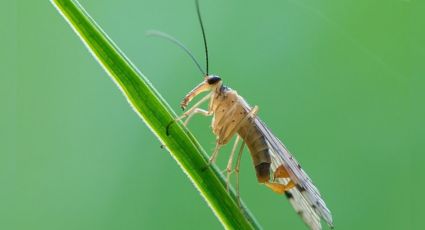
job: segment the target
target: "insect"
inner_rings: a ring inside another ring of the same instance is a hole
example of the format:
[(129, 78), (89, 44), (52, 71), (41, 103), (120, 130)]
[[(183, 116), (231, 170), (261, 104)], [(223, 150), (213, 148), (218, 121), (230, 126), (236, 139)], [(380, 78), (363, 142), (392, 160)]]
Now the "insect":
[[(295, 210), (309, 227), (313, 230), (321, 230), (321, 219), (325, 220), (329, 226), (334, 227), (331, 213), (311, 179), (283, 144), (257, 116), (258, 110), (257, 106), (252, 107), (234, 90), (224, 85), (222, 79), (216, 75), (209, 74), (208, 61), (208, 51), (205, 32), (200, 12), (198, 0), (196, 0), (196, 9), (202, 32), (204, 44), (206, 61), (206, 71), (204, 71), (199, 63), (185, 46), (177, 40), (169, 35), (158, 31), (153, 31), (148, 34), (165, 38), (179, 45), (193, 60), (204, 76), (204, 80), (186, 95), (180, 105), (184, 111), (193, 99), (203, 92), (210, 92), (192, 106), (181, 116), (169, 124), (167, 128), (168, 135), (169, 127), (173, 122), (185, 119), (184, 124), (185, 126), (195, 114), (200, 114), (206, 116), (212, 116), (212, 130), (216, 137), (216, 146), (209, 159), (210, 164), (214, 163), (222, 147), (230, 142), (232, 138), (236, 136), (226, 169), (228, 186), (231, 172), (236, 172), (236, 181), (237, 193), (239, 197), (239, 167), (242, 153), (246, 145), (251, 155), (258, 182), (266, 186), (276, 193), (285, 195)], [(201, 109), (199, 105), (209, 101), (207, 110)], [(231, 170), (236, 152), (238, 153), (235, 169)], [(243, 142), (237, 152), (238, 143)]]

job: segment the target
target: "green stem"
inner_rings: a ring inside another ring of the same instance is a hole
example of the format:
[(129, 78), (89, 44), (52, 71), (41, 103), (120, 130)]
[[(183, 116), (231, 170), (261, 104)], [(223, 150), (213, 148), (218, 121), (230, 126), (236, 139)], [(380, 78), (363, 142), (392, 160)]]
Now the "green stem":
[(230, 229), (261, 229), (254, 218), (244, 206), (238, 206), (233, 189), (229, 194), (226, 190), (223, 176), (213, 167), (207, 167), (207, 160), (205, 152), (191, 134), (183, 126), (176, 124), (171, 127), (172, 135), (167, 136), (165, 130), (168, 123), (174, 119), (175, 114), (147, 79), (129, 60), (108, 37), (77, 1), (69, 0), (51, 0), (53, 4), (64, 17), (99, 63), (121, 90), (134, 110), (143, 120), (157, 137), (162, 142), (200, 193), (224, 227)]

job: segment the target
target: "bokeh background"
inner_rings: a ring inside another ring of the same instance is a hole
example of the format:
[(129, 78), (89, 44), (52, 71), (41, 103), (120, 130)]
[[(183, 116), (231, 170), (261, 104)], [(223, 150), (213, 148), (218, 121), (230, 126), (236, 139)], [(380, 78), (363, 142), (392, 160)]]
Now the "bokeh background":
[[(294, 154), (318, 186), (334, 217), (336, 229), (423, 229), (424, 162), (425, 158), (422, 144), (424, 140), (425, 11), (424, 4), (414, 0), (398, 0), (318, 1), (314, 0), (248, 1), (202, 0), (201, 5), (209, 44), (211, 72), (218, 74), (253, 105), (259, 105), (261, 117)], [(2, 49), (1, 53), (0, 174), (0, 229), (23, 230), (84, 229), (221, 229), (221, 225), (169, 154), (160, 148), (160, 144), (132, 110), (121, 93), (89, 53), (63, 19), (48, 1), (3, 1), (0, 16)], [(202, 79), (195, 66), (180, 49), (161, 39), (146, 37), (145, 30), (157, 29), (170, 33), (182, 41), (203, 61), (202, 39), (193, 1), (135, 0), (112, 1), (98, 0), (79, 1), (115, 42), (140, 69), (175, 110), (179, 111), (179, 100)], [(264, 229), (307, 229), (284, 198), (257, 184), (249, 155), (245, 153), (241, 168), (241, 195)], [(210, 118), (196, 117), (189, 127), (207, 150), (213, 150), (214, 139), (209, 126)], [(221, 152), (218, 164), (224, 169), (229, 148)]]

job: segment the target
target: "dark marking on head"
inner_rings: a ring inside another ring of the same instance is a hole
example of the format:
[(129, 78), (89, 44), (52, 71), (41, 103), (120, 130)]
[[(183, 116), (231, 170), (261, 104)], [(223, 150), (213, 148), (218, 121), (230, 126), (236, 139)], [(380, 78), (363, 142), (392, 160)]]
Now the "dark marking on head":
[(217, 76), (210, 76), (212, 77), (208, 77), (207, 81), (209, 85), (211, 85), (215, 84), (220, 81), (221, 81), (221, 78)]
[(291, 192), (287, 191), (285, 191), (285, 194), (288, 199), (292, 199), (293, 198), (293, 194)]

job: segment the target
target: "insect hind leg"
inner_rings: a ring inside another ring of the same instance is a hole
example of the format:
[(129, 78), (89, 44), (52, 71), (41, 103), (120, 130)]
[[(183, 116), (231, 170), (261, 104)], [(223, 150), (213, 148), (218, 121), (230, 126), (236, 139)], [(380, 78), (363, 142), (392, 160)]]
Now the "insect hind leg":
[(241, 159), (244, 147), (245, 147), (245, 142), (242, 142), (242, 144), (239, 151), (235, 168), (236, 180), (236, 193), (239, 206), (241, 206), (240, 196), (239, 181), (239, 175)]
[(230, 177), (232, 172), (232, 168), (234, 155), (236, 151), (237, 146), (240, 140), (240, 138), (241, 137), (237, 136), (230, 155), (229, 158), (229, 160), (226, 169), (226, 188), (229, 193), (230, 181)]

